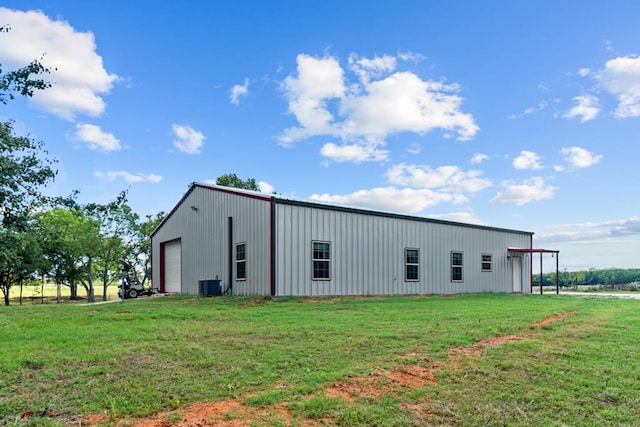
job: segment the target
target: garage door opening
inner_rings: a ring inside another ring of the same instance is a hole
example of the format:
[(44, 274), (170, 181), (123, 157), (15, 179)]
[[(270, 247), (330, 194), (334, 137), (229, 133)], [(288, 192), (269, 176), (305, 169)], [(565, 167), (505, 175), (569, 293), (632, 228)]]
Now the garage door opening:
[(161, 278), (160, 291), (167, 293), (181, 293), (181, 239), (177, 239), (172, 241), (161, 243)]

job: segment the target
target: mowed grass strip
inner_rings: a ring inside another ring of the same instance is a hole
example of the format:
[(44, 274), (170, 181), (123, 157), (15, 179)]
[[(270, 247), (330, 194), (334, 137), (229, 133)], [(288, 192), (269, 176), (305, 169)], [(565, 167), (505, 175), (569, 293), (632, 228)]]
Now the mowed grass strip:
[[(77, 424), (90, 414), (103, 414), (108, 423), (148, 416), (198, 403), (241, 399), (247, 407), (285, 405), (297, 425), (322, 422), (333, 425), (637, 425), (640, 405), (640, 301), (553, 296), (465, 295), (452, 297), (415, 297), (306, 299), (214, 298), (168, 297), (89, 306), (67, 305), (12, 306), (0, 308), (0, 424)], [(441, 365), (435, 380), (413, 388), (387, 383), (379, 395), (342, 399), (325, 393), (335, 383), (395, 369), (408, 364)], [(482, 356), (456, 358), (456, 367), (450, 365), (452, 349), (472, 347), (491, 337), (525, 334), (527, 338), (481, 349)], [(568, 312), (573, 314), (546, 326), (534, 325), (545, 317)], [(278, 425), (282, 420), (257, 420), (259, 425)]]

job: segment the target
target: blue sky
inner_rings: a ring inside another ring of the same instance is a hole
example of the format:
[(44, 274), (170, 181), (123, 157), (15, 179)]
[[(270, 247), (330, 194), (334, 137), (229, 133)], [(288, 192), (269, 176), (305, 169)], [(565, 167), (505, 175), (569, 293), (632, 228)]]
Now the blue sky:
[(196, 1), (181, 3), (141, 1), (3, 1), (0, 22), (12, 30), (0, 36), (0, 61), (5, 69), (20, 67), (37, 58), (54, 69), (52, 89), (0, 107), (0, 117), (15, 119), (17, 132), (44, 141), (51, 156), (59, 160), (59, 176), (47, 191), (58, 196), (79, 188), (81, 202), (107, 202), (127, 188), (131, 206), (141, 214), (170, 210), (192, 182), (211, 182), (226, 172), (260, 181), (262, 189), (292, 197), (536, 232), (533, 246), (560, 250), (561, 269), (637, 267), (640, 245), (639, 150), (640, 122), (640, 3), (633, 1), (489, 1), (397, 1)]

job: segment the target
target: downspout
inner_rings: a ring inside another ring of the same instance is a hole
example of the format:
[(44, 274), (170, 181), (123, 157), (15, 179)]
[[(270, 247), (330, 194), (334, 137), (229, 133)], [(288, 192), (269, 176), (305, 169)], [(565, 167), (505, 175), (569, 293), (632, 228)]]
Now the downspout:
[(270, 213), (270, 295), (275, 298), (276, 294), (276, 290), (275, 286), (276, 276), (276, 260), (275, 253), (276, 247), (275, 240), (276, 224), (275, 226), (276, 215), (275, 200), (272, 196), (271, 200)]
[(164, 242), (159, 244), (160, 252), (160, 264), (159, 268), (160, 272), (159, 288), (159, 292), (164, 293), (165, 289), (165, 244)]
[(227, 292), (231, 295), (233, 295), (233, 290), (232, 292), (233, 286), (233, 217), (228, 217), (228, 261), (229, 283)]

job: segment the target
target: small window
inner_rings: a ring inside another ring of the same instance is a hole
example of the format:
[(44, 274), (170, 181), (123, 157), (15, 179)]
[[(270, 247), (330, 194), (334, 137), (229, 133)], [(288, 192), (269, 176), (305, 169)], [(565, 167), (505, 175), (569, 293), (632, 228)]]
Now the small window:
[(322, 242), (314, 241), (312, 245), (312, 263), (313, 265), (312, 280), (330, 280), (330, 242)]
[(451, 252), (451, 282), (463, 282), (463, 252)]
[(246, 279), (246, 243), (240, 243), (236, 245), (236, 280), (241, 281)]
[(483, 272), (488, 272), (492, 271), (492, 255), (490, 254), (482, 254), (482, 267), (481, 267)]
[(419, 281), (419, 249), (407, 248), (405, 250), (405, 281)]

